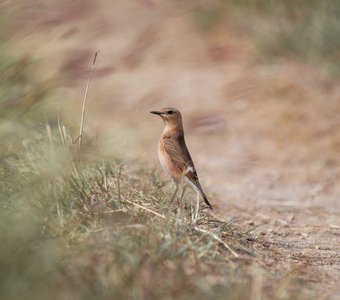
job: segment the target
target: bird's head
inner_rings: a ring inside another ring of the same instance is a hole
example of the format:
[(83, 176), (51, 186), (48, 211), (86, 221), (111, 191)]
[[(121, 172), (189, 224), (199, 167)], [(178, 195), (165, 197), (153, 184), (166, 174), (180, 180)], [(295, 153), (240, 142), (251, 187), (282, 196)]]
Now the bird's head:
[(177, 109), (173, 108), (163, 108), (158, 111), (151, 111), (150, 113), (158, 115), (162, 118), (166, 125), (178, 126), (182, 126), (182, 119), (181, 114)]

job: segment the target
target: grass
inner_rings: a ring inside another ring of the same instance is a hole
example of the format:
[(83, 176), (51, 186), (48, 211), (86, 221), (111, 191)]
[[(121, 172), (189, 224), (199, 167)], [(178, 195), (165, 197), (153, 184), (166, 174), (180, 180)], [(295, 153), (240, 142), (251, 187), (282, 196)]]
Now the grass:
[[(259, 273), (267, 283), (256, 288), (262, 299), (276, 299), (276, 291), (268, 287), (268, 282), (273, 283), (277, 275), (266, 271), (257, 264), (256, 253), (247, 239), (249, 234), (232, 225), (216, 221), (203, 211), (198, 224), (193, 226), (191, 220), (190, 201), (184, 201), (179, 208), (169, 210), (170, 192), (151, 170), (108, 161), (89, 150), (86, 161), (73, 153), (71, 139), (53, 129), (46, 132), (45, 138), (39, 137), (26, 141), (21, 153), (16, 157), (10, 157), (2, 160), (0, 184), (1, 196), (0, 237), (2, 241), (2, 250), (0, 256), (0, 290), (2, 299), (160, 299), (186, 299), (194, 297), (198, 299), (253, 299), (251, 291)], [(213, 237), (212, 233), (221, 238), (238, 253), (238, 259)], [(290, 289), (284, 285), (284, 299), (289, 299)]]
[(339, 76), (340, 72), (340, 28), (339, 24), (340, 18), (340, 6), (339, 1), (334, 0), (316, 1), (312, 0), (292, 1), (269, 0), (271, 1), (251, 0), (236, 1), (232, 0), (217, 1), (210, 5), (199, 4), (195, 3), (195, 18), (200, 25), (207, 29), (211, 29), (227, 20), (229, 25), (231, 23), (235, 25), (235, 30), (240, 30), (246, 33), (253, 38), (259, 57), (262, 62), (275, 62), (288, 59), (306, 62), (317, 67), (321, 66), (322, 69), (333, 76)]

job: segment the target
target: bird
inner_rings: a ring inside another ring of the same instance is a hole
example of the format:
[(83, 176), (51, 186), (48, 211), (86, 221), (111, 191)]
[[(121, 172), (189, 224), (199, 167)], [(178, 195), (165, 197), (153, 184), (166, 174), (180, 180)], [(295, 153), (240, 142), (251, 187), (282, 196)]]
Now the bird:
[(203, 199), (207, 206), (212, 210), (213, 208), (203, 190), (199, 181), (197, 173), (192, 159), (185, 142), (182, 118), (180, 111), (174, 108), (163, 108), (157, 111), (151, 111), (150, 113), (160, 116), (164, 122), (165, 126), (164, 130), (159, 142), (158, 149), (158, 155), (160, 163), (165, 173), (173, 179), (176, 185), (176, 189), (171, 201), (173, 201), (180, 185), (182, 186), (182, 200), (186, 187), (189, 187), (198, 193), (197, 198), (196, 218), (199, 210), (199, 195)]

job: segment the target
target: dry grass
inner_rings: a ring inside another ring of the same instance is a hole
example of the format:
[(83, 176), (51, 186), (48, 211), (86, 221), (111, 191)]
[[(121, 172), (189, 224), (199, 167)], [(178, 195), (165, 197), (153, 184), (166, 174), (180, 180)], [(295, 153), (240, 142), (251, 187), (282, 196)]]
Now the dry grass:
[[(174, 298), (185, 299), (194, 297), (200, 299), (253, 299), (252, 290), (262, 299), (289, 298), (292, 292), (298, 298), (305, 299), (308, 294), (308, 288), (297, 292), (294, 277), (289, 275), (289, 288), (285, 282), (281, 285), (280, 274), (271, 273), (259, 266), (258, 259), (263, 255), (253, 250), (250, 235), (231, 224), (218, 221), (203, 211), (196, 225), (192, 225), (192, 204), (187, 197), (174, 210), (169, 210), (168, 203), (171, 191), (151, 170), (108, 162), (88, 149), (87, 161), (73, 155), (71, 139), (64, 136), (65, 129), (60, 133), (49, 129), (46, 138), (25, 141), (25, 148), (17, 157), (2, 160), (6, 167), (1, 169), (1, 239), (4, 245), (0, 255), (1, 299), (30, 299), (45, 298), (52, 294), (54, 299), (113, 299), (170, 299)], [(275, 284), (280, 290), (279, 296), (276, 289), (271, 289), (269, 284)], [(257, 274), (262, 274), (260, 284)]]

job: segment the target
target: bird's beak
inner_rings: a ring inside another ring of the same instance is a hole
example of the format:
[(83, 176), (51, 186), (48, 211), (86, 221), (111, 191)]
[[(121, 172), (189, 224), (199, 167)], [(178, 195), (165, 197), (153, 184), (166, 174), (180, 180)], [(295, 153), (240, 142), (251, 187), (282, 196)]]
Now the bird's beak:
[(159, 111), (151, 111), (150, 113), (158, 115), (161, 115), (163, 113)]

